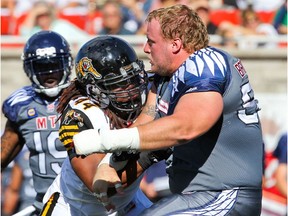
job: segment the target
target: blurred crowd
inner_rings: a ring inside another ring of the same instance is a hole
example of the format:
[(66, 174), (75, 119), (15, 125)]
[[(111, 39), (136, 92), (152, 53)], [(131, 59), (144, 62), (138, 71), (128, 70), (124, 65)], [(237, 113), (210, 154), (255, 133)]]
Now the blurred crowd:
[[(11, 35), (30, 36), (37, 31), (51, 29), (61, 34), (68, 40), (72, 37), (81, 41), (92, 35), (104, 34), (125, 35), (144, 35), (145, 16), (152, 10), (156, 8), (169, 6), (178, 3), (187, 4), (197, 11), (205, 23), (209, 34), (221, 36), (222, 40), (220, 45), (231, 46), (237, 46), (235, 39), (242, 36), (257, 35), (275, 36), (280, 35), (287, 34), (287, 0), (233, 0), (229, 1), (223, 0), (65, 0), (61, 1), (51, 0), (31, 0), (27, 1), (13, 0), (1, 0), (1, 35)], [(252, 44), (244, 44), (248, 47), (269, 47), (273, 48), (279, 45), (275, 41), (267, 43), (260, 41)]]

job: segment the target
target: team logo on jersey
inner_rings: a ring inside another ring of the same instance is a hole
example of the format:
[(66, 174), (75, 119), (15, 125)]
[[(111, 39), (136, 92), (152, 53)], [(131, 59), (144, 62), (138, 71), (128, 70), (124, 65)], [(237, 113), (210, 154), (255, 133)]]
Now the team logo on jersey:
[(102, 76), (94, 67), (92, 64), (92, 60), (86, 57), (83, 57), (76, 66), (76, 74), (79, 74), (80, 72), (81, 77), (86, 77), (84, 76), (88, 73), (92, 73), (97, 79), (100, 79)]
[(30, 118), (38, 116), (37, 115), (36, 109), (34, 108), (29, 108), (27, 111), (27, 116)]
[(55, 110), (55, 104), (53, 103), (49, 104), (46, 106), (46, 108), (48, 113), (53, 113)]
[(75, 110), (71, 110), (67, 112), (63, 121), (64, 126), (65, 125), (69, 125), (72, 120), (73, 122), (73, 120), (77, 122), (78, 126), (81, 127), (85, 124), (83, 123), (84, 121), (80, 114), (74, 111)]
[(245, 69), (240, 60), (238, 61), (234, 64), (234, 66), (238, 72), (241, 78), (242, 78), (247, 74)]

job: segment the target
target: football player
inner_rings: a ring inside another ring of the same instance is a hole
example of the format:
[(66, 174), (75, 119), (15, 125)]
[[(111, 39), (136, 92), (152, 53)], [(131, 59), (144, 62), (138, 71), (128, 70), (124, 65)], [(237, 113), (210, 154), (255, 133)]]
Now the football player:
[[(151, 66), (151, 71), (163, 79), (168, 77), (167, 91), (169, 96), (165, 98), (165, 87), (158, 82), (153, 85), (148, 95), (148, 99), (143, 110), (150, 104), (150, 112), (142, 112), (137, 119), (138, 125), (127, 129), (107, 130), (86, 130), (74, 136), (74, 146), (77, 154), (103, 153), (127, 150), (134, 151), (141, 151), (173, 147), (172, 161), (168, 161), (167, 171), (169, 178), (169, 185), (172, 195), (164, 198), (148, 209), (144, 210), (141, 215), (237, 215), (261, 215), (263, 160), (263, 142), (261, 126), (258, 114), (259, 108), (245, 68), (239, 59), (224, 51), (215, 47), (209, 46), (209, 36), (205, 25), (195, 11), (184, 5), (178, 4), (170, 7), (157, 9), (150, 12), (147, 18), (147, 41), (144, 46), (144, 52), (148, 55)], [(156, 114), (160, 109), (167, 115), (154, 120), (153, 109)]]
[(3, 171), (7, 166), (16, 156), (26, 144), (30, 152), (30, 166), (32, 170), (34, 186), (37, 193), (34, 205), (37, 216), (42, 208), (42, 199), (45, 193), (59, 172), (63, 161), (67, 157), (67, 152), (58, 137), (59, 122), (57, 122), (58, 114), (56, 110), (62, 90), (70, 84), (70, 80), (71, 70), (73, 66), (72, 61), (72, 56), (70, 50), (70, 46), (64, 38), (56, 32), (48, 31), (41, 31), (31, 36), (25, 44), (22, 57), (24, 70), (31, 82), (31, 86), (26, 86), (16, 91), (3, 102), (2, 110), (7, 120), (3, 135), (1, 137), (1, 167)]
[[(109, 215), (137, 215), (152, 204), (139, 188), (142, 177), (141, 167), (146, 169), (147, 165), (152, 163), (151, 156), (130, 152), (118, 152), (113, 155), (93, 154), (82, 157), (77, 157), (74, 149), (73, 138), (79, 132), (91, 129), (117, 129), (129, 127), (136, 119), (146, 101), (147, 87), (147, 74), (144, 69), (144, 64), (137, 56), (132, 46), (122, 39), (111, 36), (99, 36), (89, 41), (82, 46), (75, 58), (76, 78), (68, 88), (64, 90), (58, 110), (61, 115), (61, 123), (59, 134), (61, 140), (67, 150), (69, 156), (63, 163), (61, 172), (47, 192), (44, 198), (45, 205), (41, 215)], [(95, 174), (98, 167), (105, 167), (104, 172), (114, 172), (117, 176), (115, 182), (121, 183), (123, 180), (125, 187), (121, 194), (116, 194), (115, 188), (110, 188), (106, 194), (94, 190), (94, 185), (102, 182), (94, 182)], [(113, 159), (121, 162), (113, 163)]]

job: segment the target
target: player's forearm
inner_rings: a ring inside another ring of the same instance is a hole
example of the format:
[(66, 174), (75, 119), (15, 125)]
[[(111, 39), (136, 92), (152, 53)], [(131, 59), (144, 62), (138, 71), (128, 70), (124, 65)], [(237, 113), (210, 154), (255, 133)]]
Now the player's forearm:
[(24, 144), (24, 140), (20, 139), (18, 133), (12, 123), (8, 120), (6, 124), (4, 132), (2, 136), (1, 137), (1, 168), (3, 169), (7, 167), (9, 163), (13, 160), (20, 151), (22, 148)]
[(87, 130), (75, 135), (73, 139), (75, 148), (77, 154), (82, 155), (88, 155), (95, 152), (110, 152), (130, 150), (138, 150), (142, 151), (149, 150), (155, 150), (168, 147), (179, 144), (183, 142), (183, 136), (177, 136), (177, 134), (181, 135), (180, 131), (186, 131), (182, 129), (181, 120), (178, 120), (171, 117), (166, 117), (165, 121), (161, 120), (152, 122), (148, 125), (141, 125), (134, 128), (114, 130), (102, 130), (98, 131), (93, 129)]
[(1, 139), (1, 171), (5, 169), (8, 165), (17, 155), (21, 150), (22, 148), (23, 147), (19, 145), (15, 146), (11, 145), (5, 143), (7, 142)]
[[(182, 96), (173, 114), (134, 128), (114, 130), (87, 130), (75, 135), (73, 139), (75, 148), (77, 154), (85, 155), (97, 152), (110, 152), (132, 150), (155, 150), (175, 146), (189, 142), (189, 141), (198, 137), (207, 132), (218, 120), (222, 113), (223, 105), (223, 101), (221, 95), (218, 92), (200, 93)], [(209, 106), (205, 105), (209, 100)], [(216, 108), (213, 106), (216, 104)]]
[(93, 192), (92, 183), (93, 185), (93, 179), (94, 175), (97, 170), (97, 166), (104, 156), (105, 155), (99, 154), (95, 154), (84, 157), (86, 158), (76, 157), (72, 158), (71, 163), (73, 169), (76, 174), (91, 192)]

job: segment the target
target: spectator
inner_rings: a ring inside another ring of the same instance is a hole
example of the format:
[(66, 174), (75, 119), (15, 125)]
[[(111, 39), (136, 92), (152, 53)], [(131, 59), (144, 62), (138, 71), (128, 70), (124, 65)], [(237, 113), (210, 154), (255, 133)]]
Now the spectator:
[[(226, 41), (223, 45), (227, 45), (226, 42), (232, 41), (236, 38), (240, 36), (254, 36), (252, 35), (258, 36), (256, 35), (263, 36), (277, 36), (278, 34), (276, 30), (273, 26), (272, 24), (264, 23), (261, 22), (256, 12), (253, 9), (251, 4), (248, 8), (241, 11), (241, 25), (237, 25), (230, 23), (232, 22), (226, 21), (222, 22), (219, 26), (219, 34), (223, 36), (224, 37)], [(276, 45), (277, 47), (277, 43), (273, 42), (244, 41), (241, 41), (241, 44), (238, 44), (234, 43), (234, 45), (237, 45), (242, 48), (256, 48), (258, 47), (275, 48)]]
[(89, 36), (89, 34), (79, 28), (71, 23), (65, 20), (61, 19), (57, 19), (57, 18), (53, 4), (41, 1), (35, 3), (29, 12), (26, 18), (20, 27), (20, 35), (29, 37), (35, 33), (44, 30), (51, 30), (60, 34), (68, 40), (69, 42), (77, 40), (80, 43), (86, 41)]
[(204, 23), (207, 27), (208, 34), (217, 34), (217, 30), (218, 28), (212, 21), (211, 23), (210, 16), (210, 10), (209, 1), (207, 0), (195, 0), (197, 1), (192, 1), (191, 6), (191, 8), (195, 10), (198, 14)]
[(283, 134), (278, 141), (274, 150), (270, 151), (268, 147), (265, 151), (265, 170), (263, 178), (263, 187), (262, 210), (261, 215), (266, 216), (274, 215), (281, 216), (287, 216), (287, 156), (287, 134)]
[(87, 14), (88, 6), (88, 0), (62, 0), (57, 2), (57, 7), (60, 12), (67, 15), (74, 15), (76, 14), (81, 15), (79, 14), (83, 15)]
[(150, 6), (149, 12), (156, 9), (161, 8), (163, 8), (175, 5), (179, 3), (188, 4), (188, 1), (182, 0), (156, 0), (152, 1), (152, 2)]
[(99, 33), (100, 35), (104, 35), (108, 34), (113, 35), (130, 35), (134, 34), (133, 32), (127, 29), (124, 25), (124, 21), (122, 12), (120, 4), (114, 1), (110, 1), (108, 0), (103, 6), (102, 10), (103, 18), (103, 25), (102, 29)]
[[(247, 9), (243, 10), (241, 14), (242, 26), (245, 27), (241, 30), (243, 30), (243, 35), (258, 35), (273, 36), (277, 36), (278, 34), (276, 30), (272, 24), (266, 23), (262, 23), (254, 9), (253, 10), (252, 5), (250, 5)], [(256, 47), (270, 47), (274, 48), (277, 44), (273, 42), (261, 43), (255, 44)], [(249, 44), (249, 47), (251, 47), (251, 44)]]
[(120, 3), (122, 8), (123, 16), (124, 27), (133, 32), (134, 33), (135, 33), (139, 30), (143, 23), (144, 12), (141, 7), (137, 0), (119, 0)]
[(275, 172), (276, 186), (281, 194), (287, 198), (287, 133), (286, 133), (282, 135), (278, 143), (276, 148), (273, 153), (273, 154), (278, 160), (279, 164)]
[(287, 34), (287, 0), (286, 0), (282, 5), (277, 11), (274, 19), (273, 24), (275, 28), (278, 32), (280, 34)]
[(223, 0), (223, 6), (226, 7), (231, 7), (235, 9), (245, 10), (246, 9), (251, 5), (255, 11), (271, 11), (275, 10), (282, 4), (284, 0), (244, 0)]
[(102, 28), (103, 18), (99, 3), (96, 2), (98, 1), (90, 0), (89, 0), (88, 7), (88, 11), (86, 15), (85, 30), (85, 31), (91, 35), (98, 35)]

